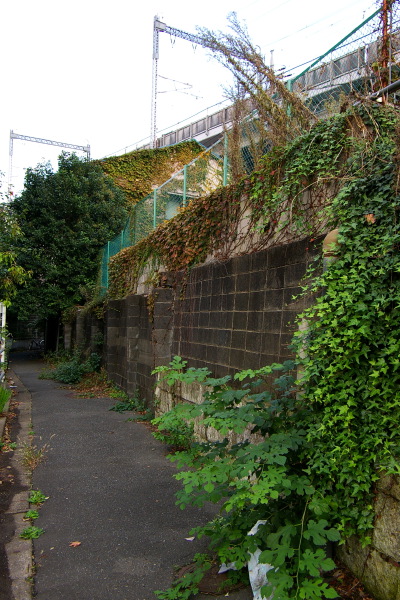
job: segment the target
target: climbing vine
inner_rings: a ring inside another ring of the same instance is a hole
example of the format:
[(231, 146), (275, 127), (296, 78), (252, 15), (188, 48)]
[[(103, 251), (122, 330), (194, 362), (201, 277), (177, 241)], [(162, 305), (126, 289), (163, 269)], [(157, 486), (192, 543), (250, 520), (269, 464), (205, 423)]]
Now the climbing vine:
[[(312, 280), (303, 292), (313, 294), (314, 303), (299, 316), (299, 322), (308, 323), (293, 338), (295, 361), (242, 372), (215, 380), (207, 370), (188, 368), (178, 356), (169, 366), (154, 370), (171, 387), (195, 381), (204, 386), (203, 402), (199, 405), (179, 404), (156, 422), (165, 433), (178, 416), (189, 423), (198, 417), (219, 433), (220, 441), (194, 444), (190, 448), (171, 457), (183, 470), (176, 475), (183, 485), (177, 500), (182, 507), (213, 502), (221, 507), (217, 518), (192, 532), (197, 536), (208, 535), (219, 561), (242, 568), (257, 548), (261, 551), (259, 561), (271, 566), (261, 591), (264, 598), (273, 594), (274, 600), (314, 600), (337, 597), (323, 575), (335, 565), (326, 553), (327, 545), (356, 534), (364, 545), (370, 543), (374, 524), (374, 484), (383, 473), (400, 475), (400, 307), (400, 197), (398, 193), (398, 115), (391, 109), (364, 105), (352, 112), (353, 135), (349, 137), (348, 116), (339, 115), (332, 130), (326, 123), (284, 149), (277, 150), (283, 165), (278, 175), (270, 171), (252, 191), (257, 199), (267, 189), (274, 199), (291, 192), (291, 198), (306, 185), (317, 185), (321, 178), (340, 177), (340, 183), (323, 217), (325, 227), (340, 226), (338, 259)], [(302, 153), (304, 139), (311, 148), (319, 134), (319, 148), (323, 142), (332, 167), (314, 151), (315, 164), (310, 166)], [(242, 434), (249, 428), (257, 436), (233, 445), (228, 441), (231, 432)], [(158, 594), (160, 598), (174, 598), (174, 587)], [(255, 536), (247, 535), (256, 522), (262, 522)], [(323, 131), (332, 131), (332, 141), (323, 138)], [(265, 159), (269, 169), (275, 157)], [(271, 387), (271, 375), (278, 376)]]
[(133, 151), (120, 156), (112, 157), (97, 161), (104, 172), (112, 178), (115, 184), (122, 188), (129, 202), (134, 205), (142, 198), (151, 193), (153, 188), (162, 184), (185, 165), (189, 163), (205, 149), (195, 141), (190, 141), (163, 148)]
[(334, 499), (339, 517), (336, 525), (346, 535), (358, 533), (367, 541), (375, 517), (372, 510), (373, 484), (382, 469), (398, 474), (400, 467), (398, 460), (400, 439), (395, 425), (400, 415), (399, 391), (400, 373), (399, 303), (400, 299), (400, 224), (398, 218), (400, 207), (397, 185), (398, 151), (396, 147), (397, 116), (389, 110), (371, 114), (369, 124), (378, 134), (372, 142), (358, 147), (349, 172), (354, 175), (335, 198), (331, 209), (340, 228), (340, 257), (330, 268), (313, 282), (312, 289), (325, 291), (301, 317), (309, 321), (309, 332), (296, 335), (295, 347), (307, 349), (303, 362), (302, 392), (304, 401), (312, 403), (319, 414), (319, 419), (309, 430), (308, 436), (313, 448), (309, 468), (319, 479), (328, 498)]
[(341, 188), (352, 179), (362, 176), (363, 165), (356, 160), (360, 148), (368, 148), (379, 134), (376, 124), (380, 114), (391, 114), (390, 110), (372, 106), (353, 107), (329, 120), (319, 122), (314, 128), (285, 146), (275, 148), (262, 159), (260, 168), (237, 184), (220, 188), (207, 196), (195, 199), (172, 219), (159, 225), (149, 236), (134, 246), (121, 251), (110, 261), (110, 297), (119, 298), (135, 291), (137, 282), (151, 256), (155, 270), (161, 265), (171, 271), (184, 270), (202, 262), (210, 254), (222, 261), (234, 255), (249, 253), (284, 243), (318, 235), (326, 231), (333, 199)]

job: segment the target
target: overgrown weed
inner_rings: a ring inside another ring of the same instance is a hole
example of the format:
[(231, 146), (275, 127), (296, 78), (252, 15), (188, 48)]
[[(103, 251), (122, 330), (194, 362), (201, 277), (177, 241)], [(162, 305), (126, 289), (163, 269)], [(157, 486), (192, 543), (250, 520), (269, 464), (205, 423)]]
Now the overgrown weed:
[(32, 471), (40, 464), (46, 460), (46, 453), (50, 450), (50, 446), (47, 442), (41, 446), (33, 443), (26, 442), (21, 445), (22, 462), (25, 467)]
[(78, 397), (89, 398), (104, 397), (108, 397), (123, 401), (127, 400), (128, 398), (127, 394), (108, 379), (106, 371), (103, 369), (97, 372), (91, 372), (84, 374), (81, 380), (75, 387), (75, 391)]
[(54, 354), (51, 358), (51, 368), (45, 370), (40, 374), (39, 378), (44, 379), (52, 379), (67, 384), (75, 384), (79, 382), (85, 374), (95, 372), (100, 370), (101, 358), (98, 354), (93, 353), (87, 358), (84, 357), (82, 351), (78, 348), (71, 354), (67, 355), (63, 353), (58, 356)]

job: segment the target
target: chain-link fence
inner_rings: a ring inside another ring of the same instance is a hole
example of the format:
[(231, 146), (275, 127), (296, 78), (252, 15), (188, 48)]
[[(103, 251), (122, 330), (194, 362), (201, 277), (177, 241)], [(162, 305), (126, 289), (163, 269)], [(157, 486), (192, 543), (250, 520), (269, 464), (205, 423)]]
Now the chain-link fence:
[(171, 219), (179, 210), (187, 205), (191, 200), (209, 194), (218, 187), (227, 183), (229, 177), (224, 138), (223, 137), (207, 150), (203, 152), (174, 176), (136, 204), (133, 208), (124, 229), (104, 246), (101, 252), (100, 287), (102, 296), (108, 290), (108, 265), (110, 258), (124, 248), (131, 246), (148, 236), (163, 221)]
[(399, 72), (398, 61), (400, 57), (400, 24), (397, 3), (394, 3), (393, 10), (384, 11), (380, 9), (376, 11), (366, 19), (356, 28), (299, 74), (287, 82), (289, 89), (303, 96), (304, 100), (312, 111), (321, 116), (337, 111), (337, 106), (343, 96), (347, 96), (353, 92), (365, 95), (375, 92), (391, 83), (399, 78)]

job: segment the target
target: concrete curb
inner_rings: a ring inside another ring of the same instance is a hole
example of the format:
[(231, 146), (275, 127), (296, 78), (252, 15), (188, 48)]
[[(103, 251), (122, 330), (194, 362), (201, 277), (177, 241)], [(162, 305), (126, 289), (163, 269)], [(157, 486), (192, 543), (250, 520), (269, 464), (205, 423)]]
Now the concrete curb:
[[(14, 496), (6, 514), (13, 518), (14, 526), (14, 535), (11, 541), (4, 546), (6, 550), (13, 597), (18, 600), (32, 600), (33, 553), (33, 545), (32, 540), (24, 540), (19, 537), (20, 533), (29, 525), (23, 519), (25, 513), (29, 508), (28, 496), (31, 485), (31, 475), (22, 464), (21, 453), (17, 450), (11, 459), (11, 465), (17, 474), (20, 482), (26, 489)], [(19, 404), (19, 415), (18, 420), (20, 427), (18, 439), (18, 446), (31, 443), (29, 432), (31, 424), (31, 395), (27, 389), (13, 371), (8, 371), (17, 388), (18, 394), (16, 399)]]

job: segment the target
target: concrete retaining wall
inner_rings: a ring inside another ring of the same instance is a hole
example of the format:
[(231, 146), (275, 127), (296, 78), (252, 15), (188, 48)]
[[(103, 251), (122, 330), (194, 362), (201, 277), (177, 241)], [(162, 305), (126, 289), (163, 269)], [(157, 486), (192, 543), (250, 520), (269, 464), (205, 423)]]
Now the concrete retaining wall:
[[(305, 240), (220, 262), (212, 262), (192, 269), (188, 275), (179, 274), (179, 282), (168, 272), (163, 278), (164, 287), (154, 288), (148, 295), (132, 295), (122, 300), (110, 301), (106, 316), (106, 350), (105, 363), (109, 377), (130, 394), (136, 390), (141, 398), (153, 406), (155, 379), (150, 373), (155, 366), (168, 364), (174, 355), (179, 355), (193, 367), (207, 367), (217, 378), (245, 368), (255, 368), (292, 357), (289, 346), (296, 316), (306, 305), (306, 299), (293, 300), (301, 291), (300, 285), (309, 264), (320, 251), (321, 241), (311, 244)], [(165, 392), (157, 395), (161, 411), (170, 407), (172, 401)]]
[[(212, 262), (192, 269), (188, 275), (173, 276), (167, 273), (162, 277), (163, 287), (154, 288), (150, 294), (132, 295), (124, 299), (109, 302), (104, 324), (104, 350), (103, 359), (109, 378), (131, 395), (136, 394), (159, 413), (169, 410), (175, 403), (183, 400), (201, 402), (201, 390), (199, 385), (181, 385), (172, 392), (164, 385), (158, 385), (151, 373), (155, 366), (168, 364), (174, 355), (179, 355), (191, 366), (208, 368), (214, 376), (219, 377), (247, 368), (254, 368), (293, 357), (289, 346), (295, 327), (295, 316), (311, 302), (311, 298), (294, 299), (301, 291), (302, 279), (311, 261), (321, 253), (321, 240), (311, 244), (305, 240), (220, 262)], [(371, 546), (363, 549), (354, 537), (338, 550), (339, 557), (364, 584), (376, 600), (400, 600), (400, 481), (392, 477), (382, 477), (377, 487), (376, 504), (376, 522)], [(66, 332), (71, 343), (85, 343), (88, 350), (97, 351), (95, 339), (103, 334), (101, 322), (87, 315), (79, 315), (75, 326)], [(211, 440), (215, 438), (215, 433), (199, 424), (197, 430), (198, 436)]]

